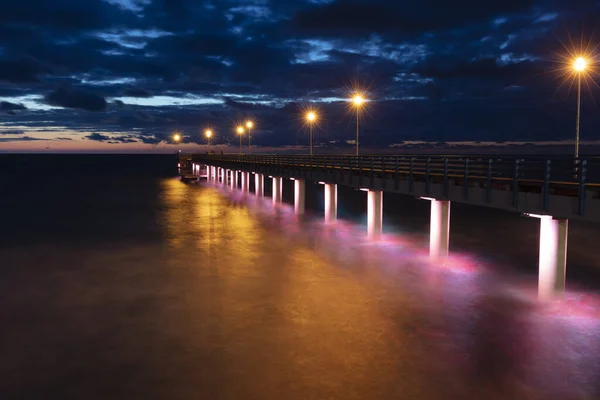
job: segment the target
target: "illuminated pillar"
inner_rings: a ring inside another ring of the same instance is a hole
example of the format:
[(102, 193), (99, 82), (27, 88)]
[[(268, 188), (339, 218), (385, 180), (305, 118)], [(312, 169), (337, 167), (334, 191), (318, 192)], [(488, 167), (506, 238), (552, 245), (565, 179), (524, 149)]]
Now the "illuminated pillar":
[(272, 180), (272, 188), (273, 204), (281, 203), (282, 199), (282, 177), (273, 177)]
[(568, 234), (568, 219), (555, 219), (550, 216), (540, 216), (539, 269), (538, 292), (539, 299), (547, 299), (561, 297), (565, 291), (566, 277), (565, 278), (566, 270), (567, 244)]
[(243, 171), (242, 174), (242, 191), (245, 193), (249, 192), (250, 178), (250, 173), (248, 172)]
[(264, 175), (256, 172), (255, 177), (255, 192), (257, 196), (262, 197), (264, 196)]
[(303, 180), (296, 179), (294, 182), (295, 191), (294, 189), (294, 201), (295, 213), (299, 215), (300, 214), (304, 214), (305, 210), (305, 181)]
[(368, 202), (367, 206), (368, 208), (367, 212), (368, 216), (368, 236), (371, 238), (378, 238), (382, 233), (383, 200), (383, 192), (378, 190), (368, 190)]
[(335, 222), (337, 219), (337, 184), (324, 184), (325, 211), (325, 222)]
[(238, 171), (236, 170), (232, 170), (231, 183), (232, 190), (233, 189), (237, 189), (239, 185), (238, 184)]
[(430, 230), (430, 256), (433, 258), (447, 257), (449, 249), (449, 238), (450, 216), (450, 201), (444, 200), (439, 200), (431, 199)]
[(216, 182), (219, 183), (220, 183), (221, 179), (222, 169), (223, 168), (217, 167), (216, 174)]

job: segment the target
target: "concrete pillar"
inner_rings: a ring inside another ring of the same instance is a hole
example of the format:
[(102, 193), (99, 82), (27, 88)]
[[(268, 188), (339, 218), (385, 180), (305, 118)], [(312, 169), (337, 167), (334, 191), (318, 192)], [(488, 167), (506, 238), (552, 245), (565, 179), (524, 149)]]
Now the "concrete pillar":
[(243, 171), (242, 174), (242, 191), (245, 193), (249, 192), (250, 178), (250, 173), (248, 172)]
[(325, 212), (325, 222), (335, 222), (337, 219), (337, 184), (324, 184)]
[(304, 214), (305, 210), (305, 180), (296, 179), (294, 182), (295, 191), (294, 189), (294, 200), (295, 214), (299, 215)]
[(236, 170), (232, 170), (231, 174), (231, 185), (232, 189), (237, 189), (239, 185), (238, 184), (238, 171)]
[(443, 258), (448, 256), (449, 246), (450, 209), (450, 201), (444, 200), (439, 200), (431, 199), (430, 230), (430, 256), (433, 258)]
[(256, 172), (255, 177), (255, 191), (256, 195), (260, 197), (264, 197), (264, 175)]
[(367, 206), (368, 208), (367, 212), (368, 216), (368, 236), (371, 238), (377, 238), (381, 236), (382, 232), (383, 201), (383, 192), (378, 190), (368, 190), (368, 202)]
[(538, 293), (539, 298), (543, 299), (560, 298), (564, 294), (566, 281), (566, 266), (568, 231), (568, 219), (555, 219), (550, 216), (540, 216), (539, 268)]
[(273, 177), (272, 180), (272, 188), (273, 204), (281, 203), (282, 199), (282, 177)]

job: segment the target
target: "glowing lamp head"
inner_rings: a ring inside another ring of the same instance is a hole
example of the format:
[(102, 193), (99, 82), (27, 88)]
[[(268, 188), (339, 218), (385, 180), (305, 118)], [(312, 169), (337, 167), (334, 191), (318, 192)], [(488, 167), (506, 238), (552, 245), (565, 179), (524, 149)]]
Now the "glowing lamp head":
[(246, 127), (249, 129), (253, 128), (253, 122), (251, 121), (247, 121), (246, 123)]
[(207, 138), (211, 138), (213, 134), (212, 130), (209, 129), (205, 131), (205, 135)]
[(355, 106), (359, 107), (363, 104), (365, 100), (364, 99), (361, 95), (357, 94), (352, 98), (352, 102), (353, 102)]
[(316, 120), (317, 116), (315, 112), (311, 111), (307, 113), (306, 117), (309, 122), (314, 122)]
[(582, 57), (578, 57), (574, 62), (573, 67), (577, 72), (581, 72), (585, 70), (587, 66), (587, 61)]
[(242, 126), (238, 126), (236, 132), (237, 130), (237, 134), (241, 135), (244, 134), (244, 128)]
[(177, 133), (173, 135), (173, 139), (175, 142), (179, 142), (181, 139), (181, 135)]

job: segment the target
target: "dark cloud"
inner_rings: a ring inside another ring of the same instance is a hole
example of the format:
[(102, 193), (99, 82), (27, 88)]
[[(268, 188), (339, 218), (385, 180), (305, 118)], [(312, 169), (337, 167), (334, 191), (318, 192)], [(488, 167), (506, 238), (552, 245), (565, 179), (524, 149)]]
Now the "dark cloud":
[(21, 141), (25, 142), (28, 141), (35, 141), (44, 140), (40, 138), (36, 138), (27, 136), (22, 136), (24, 137), (12, 138), (4, 138), (0, 137), (0, 142), (4, 142)]
[(50, 73), (51, 69), (31, 57), (26, 56), (21, 58), (13, 60), (4, 60), (0, 59), (0, 81), (5, 81), (13, 83), (32, 83), (40, 81), (40, 75)]
[(85, 139), (95, 141), (99, 141), (103, 142), (104, 141), (108, 141), (112, 139), (111, 137), (97, 133), (93, 133), (85, 137)]
[(106, 100), (102, 97), (95, 94), (75, 89), (65, 88), (60, 88), (48, 94), (45, 98), (48, 104), (61, 107), (85, 110), (94, 112), (105, 111), (107, 106)]
[(10, 129), (8, 130), (0, 130), (0, 135), (21, 135), (25, 134), (25, 131), (16, 129)]
[(127, 88), (123, 91), (123, 95), (126, 96), (132, 97), (147, 98), (153, 97), (153, 96), (152, 92), (146, 89), (140, 88)]
[(18, 103), (13, 103), (5, 101), (1, 101), (0, 104), (0, 111), (19, 111), (28, 109), (22, 104)]
[(295, 32), (311, 36), (346, 36), (359, 37), (372, 34), (418, 34), (462, 26), (467, 23), (486, 22), (492, 17), (502, 15), (508, 15), (521, 11), (528, 11), (535, 2), (531, 0), (495, 0), (484, 2), (476, 0), (459, 0), (451, 2), (443, 0), (429, 0), (418, 2), (406, 2), (383, 0), (358, 1), (354, 0), (335, 0), (331, 2), (318, 4), (298, 12), (292, 17), (291, 26)]

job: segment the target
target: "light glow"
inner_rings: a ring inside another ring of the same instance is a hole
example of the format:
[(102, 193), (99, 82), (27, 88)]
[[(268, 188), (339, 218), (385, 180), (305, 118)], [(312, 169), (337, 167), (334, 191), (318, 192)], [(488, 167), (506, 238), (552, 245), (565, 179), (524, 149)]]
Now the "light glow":
[(579, 57), (574, 61), (573, 66), (574, 70), (578, 72), (584, 72), (587, 67), (587, 61), (583, 57)]
[(358, 107), (362, 106), (365, 101), (365, 100), (362, 95), (358, 94), (356, 94), (352, 99), (353, 104), (357, 107)]
[(205, 135), (207, 138), (211, 138), (213, 135), (213, 134), (212, 130), (208, 129), (205, 131)]
[(254, 124), (253, 125), (253, 121), (250, 121), (250, 120), (246, 122), (246, 126), (248, 129), (252, 129)]
[(314, 122), (317, 118), (317, 116), (315, 112), (313, 111), (309, 111), (306, 116), (306, 118), (309, 122), (310, 123)]
[(244, 127), (240, 126), (238, 126), (236, 130), (236, 131), (238, 135), (243, 135), (245, 131)]
[(176, 142), (179, 142), (181, 139), (181, 135), (179, 133), (175, 133), (173, 136), (173, 140)]

